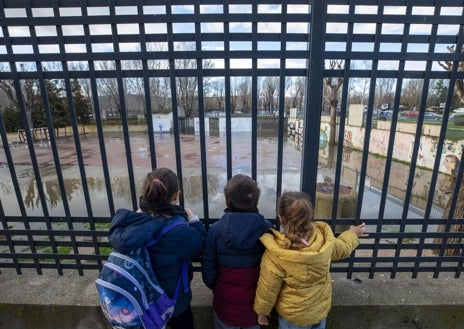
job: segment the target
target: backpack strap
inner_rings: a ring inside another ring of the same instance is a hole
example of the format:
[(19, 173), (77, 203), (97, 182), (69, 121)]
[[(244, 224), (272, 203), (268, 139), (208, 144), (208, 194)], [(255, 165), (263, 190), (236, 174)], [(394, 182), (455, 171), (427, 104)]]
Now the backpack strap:
[(172, 300), (176, 301), (181, 287), (183, 282), (184, 293), (188, 293), (189, 288), (188, 281), (189, 283), (187, 272), (188, 265), (186, 260), (182, 260), (181, 263), (181, 274), (179, 277), (175, 290)]
[[(175, 290), (172, 300), (176, 301), (180, 291), (181, 283), (183, 283), (184, 292), (187, 293), (189, 289), (188, 281), (188, 264), (187, 260), (181, 260), (181, 274), (179, 277)], [(173, 221), (173, 223), (169, 223), (165, 225), (162, 229), (155, 237), (155, 238), (146, 244), (145, 247), (148, 248), (158, 243), (161, 238), (168, 232), (174, 228), (183, 225), (188, 225), (187, 221), (181, 220)]]
[(159, 242), (160, 239), (168, 232), (174, 228), (181, 225), (188, 225), (187, 222), (183, 221), (174, 221), (173, 223), (169, 223), (165, 225), (164, 226), (160, 232), (156, 235), (154, 239), (153, 239), (146, 244), (145, 247), (148, 248)]

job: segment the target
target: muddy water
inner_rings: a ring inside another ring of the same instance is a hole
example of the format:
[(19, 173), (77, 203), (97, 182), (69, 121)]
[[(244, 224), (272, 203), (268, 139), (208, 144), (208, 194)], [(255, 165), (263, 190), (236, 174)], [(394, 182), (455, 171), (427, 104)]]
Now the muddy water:
[[(70, 137), (61, 138), (58, 143), (59, 161), (63, 174), (67, 200), (71, 216), (89, 216), (106, 217), (110, 216), (110, 207), (102, 167), (102, 158), (98, 140), (94, 135), (80, 138), (86, 179), (90, 197), (91, 213), (86, 210), (81, 173), (76, 165), (78, 162), (74, 140)], [(220, 217), (224, 208), (223, 189), (226, 183), (226, 141), (224, 137), (215, 137), (211, 136), (206, 138), (206, 159), (208, 191), (208, 214), (210, 218)], [(200, 137), (188, 135), (180, 137), (185, 205), (195, 211), (200, 217), (204, 216), (201, 171)], [(275, 218), (277, 143), (277, 137), (259, 136), (257, 144), (257, 179), (261, 189), (260, 210), (268, 218)], [(122, 136), (118, 133), (105, 134), (105, 147), (109, 168), (111, 189), (115, 209), (132, 207), (127, 167), (126, 150)], [(23, 145), (11, 148), (15, 171), (19, 182), (21, 196), (28, 216), (43, 216), (42, 203), (38, 192), (32, 167), (29, 149)], [(46, 196), (45, 203), (50, 216), (65, 216), (63, 202), (57, 178), (56, 167), (50, 147), (36, 146), (35, 151)], [(130, 138), (131, 158), (134, 168), (137, 192), (139, 191), (145, 175), (151, 171), (151, 163), (148, 136), (143, 133), (133, 133)], [(292, 141), (286, 141), (283, 146), (283, 171), (282, 190), (299, 190), (301, 154), (295, 147)], [(233, 174), (240, 173), (251, 175), (252, 144), (250, 134), (237, 134), (232, 136), (232, 158)], [(394, 202), (387, 209), (386, 218), (402, 216), (400, 203), (404, 196), (409, 168), (403, 164), (394, 163), (392, 169), (389, 192)], [(0, 165), (0, 197), (6, 216), (21, 216), (12, 182), (10, 168)], [(156, 160), (158, 167), (176, 168), (173, 136), (168, 134), (155, 135)], [(342, 173), (343, 183), (353, 188), (357, 188), (362, 155), (354, 151), (344, 155)], [(425, 207), (431, 175), (430, 171), (417, 169), (413, 193), (412, 205), (420, 210)], [(386, 160), (379, 158), (369, 158), (366, 186), (370, 192), (382, 189), (383, 173)], [(378, 195), (365, 192), (361, 217), (375, 219), (378, 215)], [(444, 207), (449, 196), (438, 189), (433, 199), (438, 209)], [(321, 168), (319, 175), (322, 180), (331, 175), (331, 171)], [(320, 159), (323, 167), (327, 150), (321, 150)], [(0, 162), (6, 162), (4, 151), (0, 150)], [(439, 177), (439, 181), (447, 183), (448, 178), (444, 175)], [(439, 209), (435, 217), (440, 217)]]
[[(102, 158), (98, 140), (94, 135), (79, 139), (82, 152), (86, 178), (90, 196), (92, 215), (106, 217), (110, 215), (107, 193), (102, 167)], [(204, 215), (201, 176), (201, 163), (200, 140), (199, 136), (182, 136), (180, 141), (185, 205), (197, 212), (200, 216)], [(224, 208), (223, 191), (226, 181), (226, 142), (224, 137), (207, 137), (206, 142), (206, 160), (208, 188), (209, 216), (215, 218), (220, 216)], [(122, 136), (117, 133), (105, 134), (105, 147), (109, 168), (114, 208), (132, 208), (127, 166), (126, 150)], [(86, 209), (81, 174), (77, 165), (78, 161), (74, 139), (63, 137), (57, 145), (60, 165), (63, 174), (67, 200), (72, 216), (90, 216)], [(263, 215), (274, 218), (276, 188), (277, 138), (263, 136), (258, 138), (257, 153), (258, 181), (262, 191), (261, 201)], [(20, 191), (28, 216), (43, 216), (44, 214), (33, 171), (29, 149), (24, 144), (11, 149), (13, 160), (20, 187)], [(45, 193), (48, 213), (52, 216), (65, 216), (63, 202), (59, 187), (56, 171), (56, 167), (51, 148), (35, 146), (35, 152)], [(134, 167), (137, 192), (139, 191), (145, 175), (151, 171), (151, 163), (148, 138), (145, 133), (131, 134), (130, 142), (131, 154), (130, 158)], [(232, 135), (232, 157), (233, 174), (240, 173), (251, 175), (252, 144), (249, 134)], [(284, 144), (283, 176), (283, 189), (299, 189), (299, 184), (301, 155), (290, 142)], [(21, 216), (12, 182), (10, 169), (6, 166), (0, 169), (0, 196), (6, 216)], [(168, 134), (155, 135), (156, 160), (158, 167), (168, 167), (175, 170), (176, 164), (173, 136)], [(6, 161), (3, 149), (0, 155), (0, 162)]]

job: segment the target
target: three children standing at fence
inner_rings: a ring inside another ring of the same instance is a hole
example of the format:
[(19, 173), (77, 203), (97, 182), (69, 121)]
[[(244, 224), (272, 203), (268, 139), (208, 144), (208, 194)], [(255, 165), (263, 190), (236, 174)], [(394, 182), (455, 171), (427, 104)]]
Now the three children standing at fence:
[[(308, 195), (301, 192), (284, 192), (278, 202), (278, 216), (283, 232), (274, 229), (272, 224), (258, 212), (259, 189), (256, 181), (247, 176), (239, 174), (230, 179), (224, 189), (226, 208), (222, 217), (215, 223), (211, 225), (207, 234), (203, 225), (192, 212), (177, 205), (180, 189), (177, 176), (168, 168), (160, 168), (147, 175), (139, 202), (140, 209), (136, 212), (120, 209), (113, 219), (109, 234), (110, 244), (117, 250), (127, 252), (143, 246), (171, 220), (185, 220), (190, 225), (181, 225), (171, 230), (155, 245), (149, 249), (150, 257), (158, 281), (168, 295), (174, 294), (182, 261), (195, 259), (202, 254), (202, 277), (206, 285), (213, 290), (214, 322), (215, 329), (241, 328), (256, 329), (269, 324), (268, 317), (274, 308), (279, 315), (279, 329), (325, 329), (325, 319), (331, 307), (331, 297), (330, 262), (348, 256), (359, 245), (359, 237), (365, 236), (365, 225), (353, 226), (336, 239), (329, 225), (322, 222), (313, 222), (314, 211)], [(190, 266), (188, 288), (179, 293), (175, 306), (174, 314), (167, 325), (172, 329), (194, 329), (193, 318), (190, 305), (192, 294), (190, 287), (193, 272)], [(152, 216), (147, 227), (146, 214)]]

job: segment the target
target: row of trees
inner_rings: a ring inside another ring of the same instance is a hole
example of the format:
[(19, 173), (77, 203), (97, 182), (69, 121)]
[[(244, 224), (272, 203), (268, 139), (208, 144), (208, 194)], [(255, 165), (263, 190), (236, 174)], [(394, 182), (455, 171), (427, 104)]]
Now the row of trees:
[[(61, 80), (45, 80), (49, 106), (53, 120), (53, 124), (56, 128), (70, 126), (69, 103)], [(46, 127), (46, 118), (38, 80), (22, 80), (22, 92), (25, 106), (31, 127)], [(74, 107), (79, 124), (87, 124), (91, 122), (93, 110), (90, 95), (90, 80), (75, 80), (71, 82)], [(198, 114), (198, 92), (197, 79), (193, 77), (180, 77), (178, 82), (178, 107), (182, 108), (186, 118), (190, 118)], [(232, 112), (250, 113), (252, 109), (252, 98), (251, 77), (232, 78), (230, 99)], [(258, 109), (270, 113), (278, 110), (280, 89), (279, 77), (264, 77), (259, 80)], [(3, 112), (6, 129), (11, 132), (23, 127), (16, 95), (12, 81), (0, 80), (0, 89), (7, 97), (9, 105), (5, 107)], [(150, 87), (153, 113), (170, 113), (172, 107), (168, 78), (150, 78)], [(225, 111), (225, 97), (224, 78), (207, 81), (205, 93), (205, 110)], [(106, 98), (106, 105), (111, 107), (110, 112), (115, 112), (115, 116), (121, 116), (121, 107), (117, 79), (98, 79), (97, 84), (101, 100)], [(286, 79), (285, 101), (284, 108), (303, 108), (305, 89), (305, 79), (300, 76)], [(132, 100), (136, 103), (129, 106), (142, 116), (147, 112), (142, 79), (123, 79), (125, 94), (132, 94)], [(343, 78), (326, 78), (323, 103), (332, 110), (335, 121), (336, 110), (340, 104)], [(423, 84), (423, 80), (404, 80), (400, 103), (411, 109), (415, 106), (419, 107)], [(375, 97), (375, 104), (393, 104), (395, 79), (378, 79)], [(443, 80), (433, 80), (430, 86), (426, 107), (437, 106), (445, 101), (448, 90), (448, 82)], [(367, 105), (367, 91), (368, 85), (365, 79), (350, 79), (349, 99), (348, 103)], [(337, 67), (341, 67), (341, 63), (334, 63)], [(454, 103), (459, 104), (457, 96)], [(365, 85), (366, 89), (358, 88)]]
[[(25, 80), (21, 81), (21, 90), (22, 98), (26, 112), (24, 119), (21, 115), (19, 103), (13, 81), (9, 80), (0, 80), (0, 89), (6, 97), (8, 101), (2, 113), (6, 131), (11, 132), (24, 128), (23, 120), (27, 120), (29, 128), (47, 127), (47, 123), (44, 100), (41, 96), (39, 81), (35, 80)], [(55, 80), (45, 80), (44, 83), (47, 96), (48, 106), (52, 120), (54, 129), (71, 126), (71, 117), (69, 109), (69, 103), (66, 94), (63, 81)], [(91, 104), (89, 98), (84, 95), (82, 88), (78, 80), (75, 79), (71, 81), (72, 104), (79, 124), (89, 124), (91, 121)]]
[[(99, 110), (113, 112), (119, 117), (122, 113), (120, 92), (132, 95), (132, 99), (136, 99), (135, 104), (125, 104), (127, 109), (143, 116), (147, 113), (145, 94), (146, 87), (143, 78), (123, 78), (120, 83), (117, 78), (98, 78), (96, 82), (98, 98), (107, 100), (105, 106), (101, 105)], [(258, 109), (271, 114), (280, 108), (279, 101), (281, 92), (285, 94), (284, 108), (303, 108), (306, 84), (304, 77), (287, 77), (282, 91), (279, 77), (258, 77), (257, 89)], [(45, 87), (53, 122), (56, 129), (70, 124), (69, 105), (63, 80), (46, 80)], [(39, 80), (21, 80), (21, 91), (30, 124), (33, 128), (46, 125), (43, 100), (41, 96)], [(178, 107), (187, 119), (198, 114), (199, 80), (194, 76), (177, 76), (175, 80), (177, 93), (176, 98)], [(93, 110), (91, 81), (87, 79), (74, 80), (72, 82), (73, 104), (79, 124), (86, 124), (90, 122)], [(230, 77), (230, 105), (232, 113), (237, 111), (248, 113), (252, 111), (252, 98), (253, 90), (251, 77)], [(168, 113), (172, 111), (171, 79), (167, 77), (150, 77), (149, 82), (149, 90), (153, 113)], [(225, 78), (204, 77), (201, 83), (206, 111), (224, 111), (226, 99), (225, 94)], [(16, 92), (12, 80), (0, 80), (0, 89), (8, 100), (8, 106), (4, 107), (5, 124), (8, 130), (22, 128)], [(344, 82), (343, 77), (325, 78), (323, 101), (325, 107), (329, 107), (334, 117), (341, 98), (341, 88)], [(423, 88), (423, 81), (419, 79), (404, 80), (401, 95), (401, 104), (408, 108), (419, 107)], [(375, 91), (374, 108), (380, 107), (380, 103), (394, 104), (396, 78), (378, 78), (376, 82)], [(348, 104), (367, 104), (370, 85), (370, 79), (351, 78), (349, 82)], [(142, 62), (138, 60), (116, 62), (112, 61), (99, 61), (94, 63), (96, 71), (113, 72), (119, 70), (128, 70), (139, 71), (143, 69)], [(445, 101), (448, 90), (448, 81), (435, 80), (430, 83), (426, 107), (437, 106)], [(194, 59), (180, 59), (174, 61), (175, 69), (195, 71), (201, 63), (203, 69), (214, 68), (214, 63), (209, 60), (198, 61)], [(161, 60), (148, 60), (147, 69), (151, 71), (169, 71), (169, 62)], [(463, 104), (464, 87), (462, 81), (456, 83), (456, 104)], [(327, 68), (333, 70), (344, 70), (344, 60), (332, 60), (327, 62)], [(87, 62), (72, 63), (70, 71), (85, 71), (89, 69)], [(370, 62), (364, 61), (356, 67), (351, 63), (353, 69), (369, 69)], [(56, 67), (44, 68), (56, 71), (62, 70), (61, 63), (55, 63)], [(439, 63), (445, 70), (451, 70), (451, 63)], [(182, 44), (182, 49), (189, 50), (194, 44)], [(166, 49), (149, 49), (149, 51), (166, 51)], [(152, 43), (153, 48), (162, 47)], [(21, 67), (26, 71), (34, 69)], [(449, 51), (455, 51), (450, 46)]]

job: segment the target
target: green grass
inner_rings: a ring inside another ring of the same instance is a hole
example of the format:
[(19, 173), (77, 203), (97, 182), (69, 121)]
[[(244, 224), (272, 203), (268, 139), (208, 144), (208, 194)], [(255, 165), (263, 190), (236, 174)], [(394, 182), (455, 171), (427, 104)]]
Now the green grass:
[[(451, 121), (449, 121), (447, 127), (445, 138), (449, 140), (464, 140), (464, 125), (456, 125)], [(424, 122), (424, 124), (431, 125), (440, 125), (443, 123), (440, 121), (426, 121), (428, 122)], [(414, 123), (417, 121), (415, 120), (406, 119), (402, 119), (397, 122), (410, 123)], [(377, 127), (377, 120), (372, 121), (372, 129), (376, 129)]]

